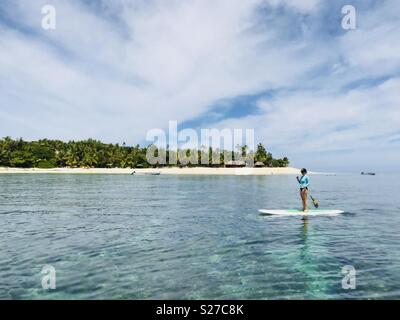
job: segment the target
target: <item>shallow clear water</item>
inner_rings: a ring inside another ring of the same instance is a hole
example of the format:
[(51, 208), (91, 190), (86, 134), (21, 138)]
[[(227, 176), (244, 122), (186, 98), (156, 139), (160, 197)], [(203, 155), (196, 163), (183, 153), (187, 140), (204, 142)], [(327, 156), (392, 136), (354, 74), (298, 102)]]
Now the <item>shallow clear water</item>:
[[(312, 176), (312, 191), (321, 203), (321, 207), (346, 210), (346, 214), (338, 217), (310, 217), (307, 223), (296, 217), (265, 217), (258, 214), (259, 208), (280, 209), (300, 207), (297, 184), (293, 176), (131, 176), (109, 175), (52, 175), (22, 174), (18, 175), (0, 175), (0, 299), (273, 299), (400, 298), (400, 177), (390, 175), (364, 176), (356, 175)], [(56, 268), (56, 290), (50, 292), (41, 288), (42, 267), (48, 264)], [(356, 290), (342, 290), (342, 268), (347, 264), (356, 268)]]

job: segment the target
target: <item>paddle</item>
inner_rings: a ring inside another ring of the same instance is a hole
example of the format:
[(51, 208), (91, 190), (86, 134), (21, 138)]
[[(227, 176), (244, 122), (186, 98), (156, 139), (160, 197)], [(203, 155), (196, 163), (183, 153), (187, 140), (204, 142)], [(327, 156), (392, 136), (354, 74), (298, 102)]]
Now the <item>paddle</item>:
[(317, 199), (313, 198), (311, 194), (310, 196), (311, 200), (312, 200), (313, 204), (315, 207), (316, 208), (320, 207), (319, 206), (319, 203)]

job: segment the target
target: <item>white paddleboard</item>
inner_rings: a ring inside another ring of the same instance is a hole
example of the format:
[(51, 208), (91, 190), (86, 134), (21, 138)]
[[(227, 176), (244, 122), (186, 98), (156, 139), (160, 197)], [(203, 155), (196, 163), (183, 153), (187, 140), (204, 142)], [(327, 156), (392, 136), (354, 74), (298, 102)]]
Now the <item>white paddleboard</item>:
[(259, 212), (264, 215), (269, 215), (290, 216), (335, 216), (344, 213), (344, 211), (338, 210), (325, 210), (321, 209), (311, 210), (304, 212), (300, 210), (276, 210), (260, 209)]

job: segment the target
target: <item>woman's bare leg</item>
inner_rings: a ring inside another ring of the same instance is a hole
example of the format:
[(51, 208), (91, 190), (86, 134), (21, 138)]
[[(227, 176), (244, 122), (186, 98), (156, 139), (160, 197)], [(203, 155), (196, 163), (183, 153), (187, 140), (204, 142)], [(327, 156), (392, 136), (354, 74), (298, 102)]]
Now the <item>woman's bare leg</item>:
[(308, 195), (308, 191), (307, 189), (303, 189), (301, 192), (301, 196), (303, 205), (303, 210), (305, 213), (308, 209), (307, 201)]
[(304, 205), (303, 194), (303, 190), (300, 190), (300, 195), (303, 207), (303, 211), (304, 209)]

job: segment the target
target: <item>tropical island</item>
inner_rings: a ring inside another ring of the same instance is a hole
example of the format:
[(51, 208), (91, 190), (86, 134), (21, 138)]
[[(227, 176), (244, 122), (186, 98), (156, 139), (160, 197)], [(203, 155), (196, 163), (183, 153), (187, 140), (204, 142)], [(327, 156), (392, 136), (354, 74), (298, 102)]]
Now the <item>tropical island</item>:
[[(0, 140), (0, 172), (65, 172), (118, 173), (139, 172), (155, 172), (155, 170), (173, 174), (183, 173), (192, 174), (238, 174), (238, 169), (248, 169), (257, 168), (257, 174), (292, 173), (297, 172), (297, 169), (289, 168), (289, 161), (287, 157), (276, 159), (266, 149), (262, 143), (258, 144), (255, 152), (249, 151), (247, 146), (236, 146), (236, 151), (231, 151), (208, 148), (204, 147), (200, 150), (159, 150), (153, 144), (147, 147), (113, 144), (109, 144), (93, 139), (64, 142), (60, 140), (54, 140), (44, 139), (36, 141), (28, 141), (6, 137)], [(150, 147), (157, 154), (164, 153), (167, 159), (167, 163), (149, 163), (146, 156)], [(197, 156), (195, 163), (185, 163), (179, 158), (182, 154), (186, 155), (193, 154)], [(169, 164), (168, 159), (176, 156), (177, 164)], [(205, 163), (199, 159), (210, 159)], [(215, 160), (216, 156), (218, 160), (216, 164)], [(231, 160), (239, 158), (243, 160)]]

